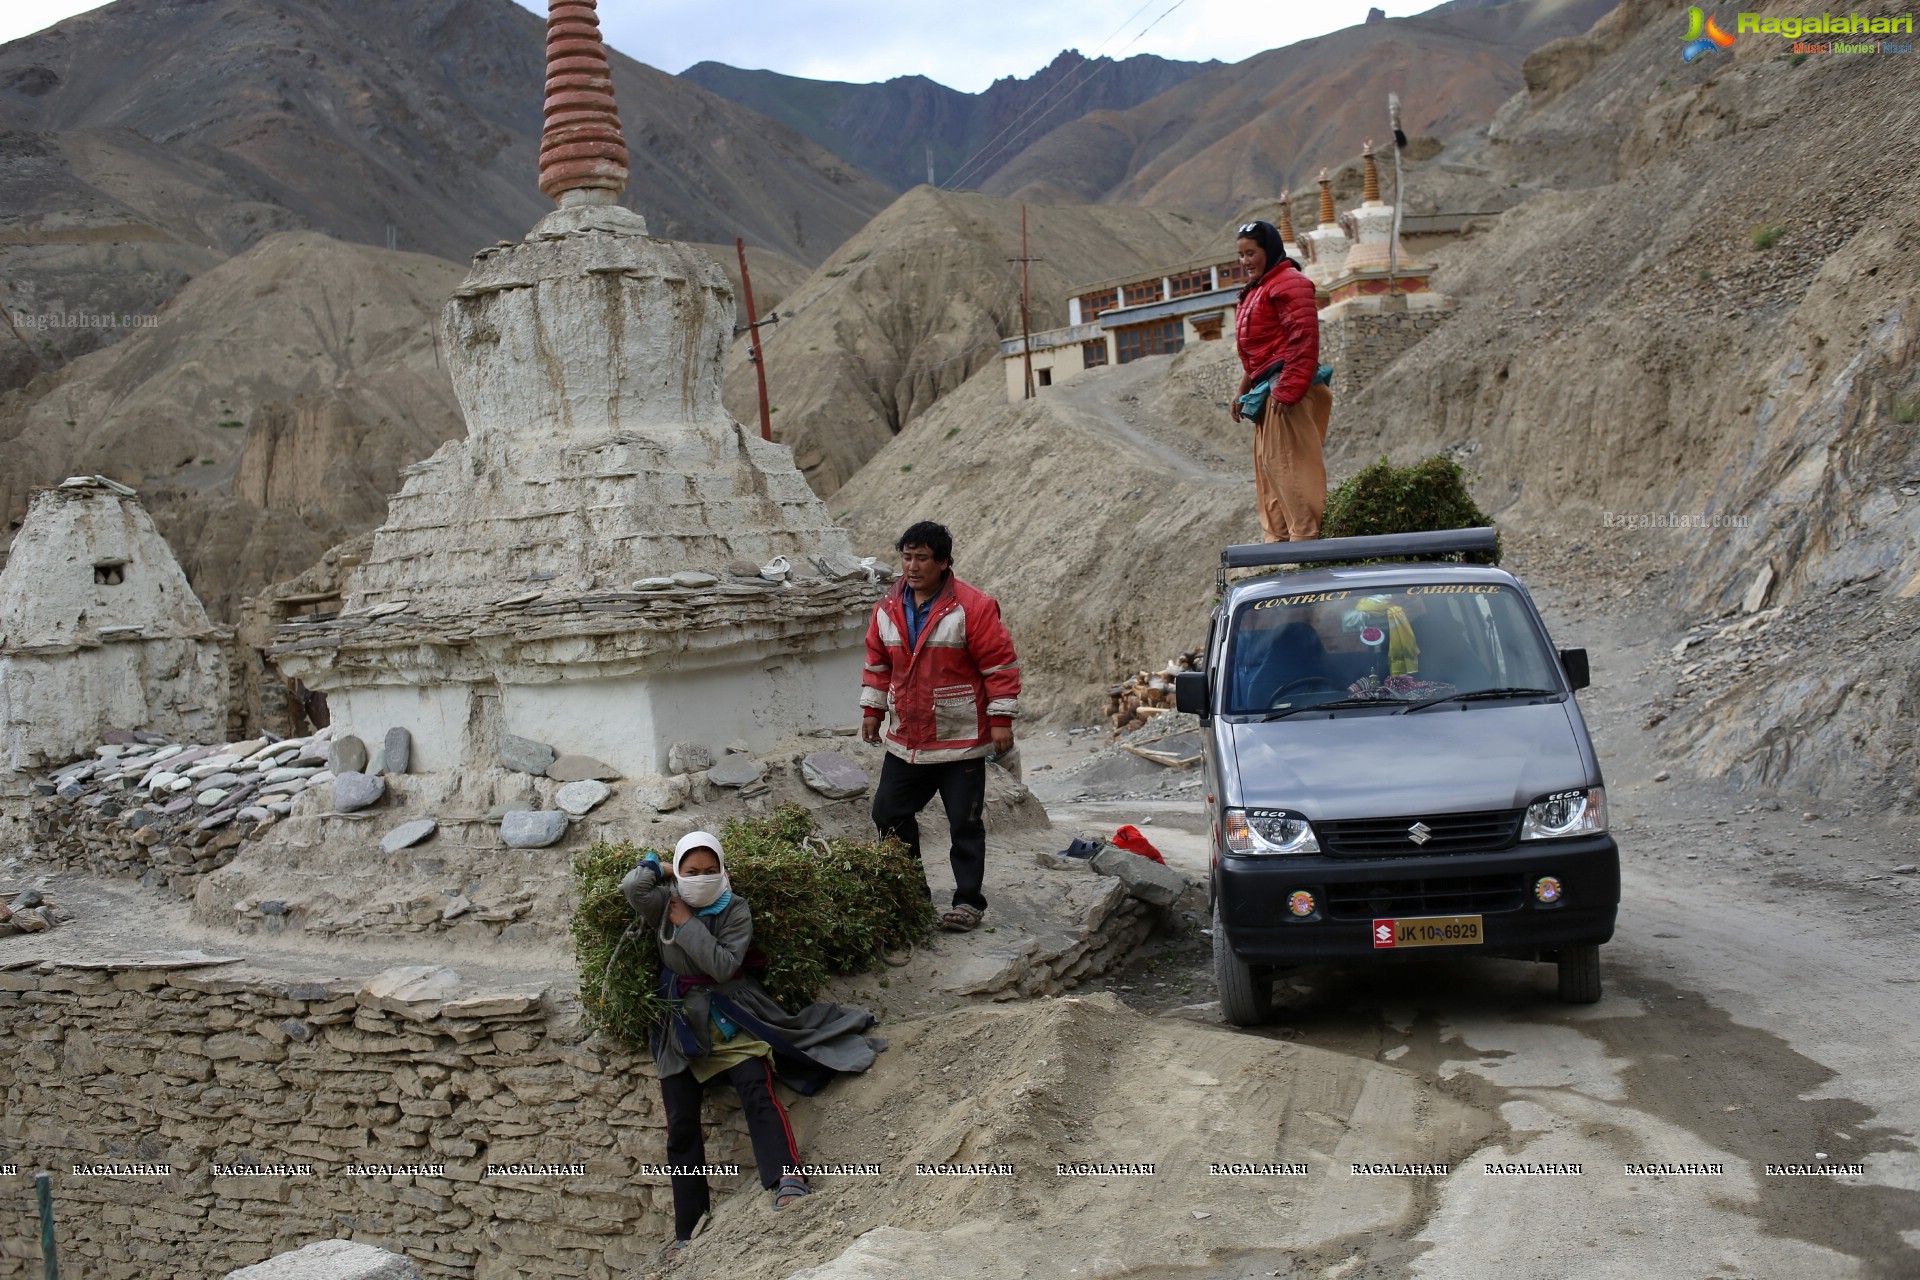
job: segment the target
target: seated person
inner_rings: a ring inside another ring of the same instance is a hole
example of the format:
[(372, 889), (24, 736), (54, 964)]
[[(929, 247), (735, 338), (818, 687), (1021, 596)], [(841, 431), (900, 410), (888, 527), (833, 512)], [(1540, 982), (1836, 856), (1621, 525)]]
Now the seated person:
[(1272, 629), (1244, 630), (1239, 639), (1233, 707), (1243, 710), (1262, 710), (1272, 707), (1283, 689), (1301, 692), (1339, 687), (1329, 670), (1326, 649), (1311, 622), (1292, 620)]

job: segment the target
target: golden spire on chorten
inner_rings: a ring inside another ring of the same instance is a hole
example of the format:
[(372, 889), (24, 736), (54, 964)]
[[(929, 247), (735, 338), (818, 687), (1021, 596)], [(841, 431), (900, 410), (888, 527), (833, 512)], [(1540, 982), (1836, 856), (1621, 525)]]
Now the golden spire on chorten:
[(1290, 203), (1290, 191), (1282, 189), (1279, 228), (1283, 241), (1291, 243), (1295, 240), (1295, 236)]
[(1363, 203), (1379, 203), (1381, 199), (1379, 177), (1371, 139), (1367, 139), (1363, 147), (1364, 182)]
[(1331, 181), (1328, 170), (1323, 167), (1317, 179), (1320, 191), (1319, 226), (1333, 226), (1337, 221), (1331, 187)]

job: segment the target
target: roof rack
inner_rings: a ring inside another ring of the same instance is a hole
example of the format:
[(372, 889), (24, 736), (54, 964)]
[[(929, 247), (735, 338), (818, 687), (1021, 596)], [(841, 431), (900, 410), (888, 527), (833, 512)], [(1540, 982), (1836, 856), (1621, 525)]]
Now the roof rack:
[(1302, 565), (1334, 562), (1432, 556), (1452, 553), (1495, 550), (1498, 532), (1491, 527), (1471, 528), (1317, 540), (1234, 545), (1224, 548), (1221, 559), (1221, 577), (1223, 584), (1227, 570), (1288, 564)]

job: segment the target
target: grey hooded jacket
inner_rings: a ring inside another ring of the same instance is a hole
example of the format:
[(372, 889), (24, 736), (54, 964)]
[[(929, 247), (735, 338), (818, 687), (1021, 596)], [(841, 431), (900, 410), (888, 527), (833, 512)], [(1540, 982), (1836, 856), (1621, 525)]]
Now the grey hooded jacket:
[(672, 892), (655, 863), (643, 862), (623, 879), (620, 891), (657, 940), (663, 966), (679, 975), (699, 975), (713, 979), (712, 985), (696, 987), (682, 998), (682, 1013), (701, 1052), (689, 1055), (672, 1027), (652, 1037), (656, 1062), (662, 1077), (686, 1069), (692, 1059), (711, 1051), (711, 998), (716, 993), (774, 1033), (815, 1065), (836, 1072), (862, 1072), (876, 1057), (877, 1046), (862, 1034), (875, 1020), (866, 1010), (816, 1002), (793, 1014), (779, 1007), (757, 980), (740, 972), (754, 936), (750, 906), (738, 894), (715, 916), (696, 915), (684, 925), (672, 926), (665, 912)]

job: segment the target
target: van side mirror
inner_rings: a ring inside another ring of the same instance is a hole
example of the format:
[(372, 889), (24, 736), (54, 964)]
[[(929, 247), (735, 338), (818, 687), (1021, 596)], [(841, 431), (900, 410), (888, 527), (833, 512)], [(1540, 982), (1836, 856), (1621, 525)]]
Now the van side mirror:
[(1559, 660), (1571, 688), (1576, 691), (1588, 687), (1591, 683), (1589, 660), (1587, 651), (1583, 648), (1559, 649)]
[(1175, 677), (1175, 709), (1180, 712), (1197, 714), (1203, 718), (1208, 717), (1208, 680), (1206, 672), (1178, 672)]

